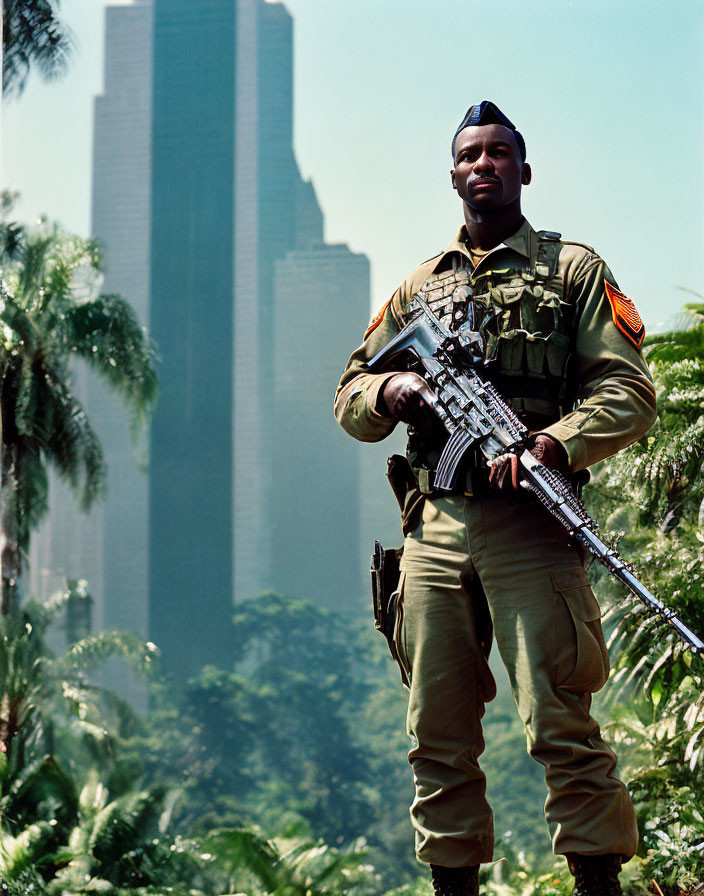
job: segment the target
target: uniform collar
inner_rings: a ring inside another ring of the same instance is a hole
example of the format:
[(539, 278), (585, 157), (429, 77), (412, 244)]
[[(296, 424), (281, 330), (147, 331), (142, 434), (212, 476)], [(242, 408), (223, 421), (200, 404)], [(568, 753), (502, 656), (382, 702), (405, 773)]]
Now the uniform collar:
[[(488, 259), (494, 259), (495, 255), (506, 250), (515, 252), (529, 259), (533, 258), (537, 252), (538, 238), (536, 233), (525, 217), (522, 223), (515, 233), (505, 239), (504, 242), (492, 249), (478, 264), (477, 268), (488, 266)], [(463, 224), (452, 242), (442, 254), (437, 266), (441, 268), (443, 260), (450, 254), (458, 252), (469, 259), (469, 254), (467, 246), (468, 238), (466, 226)]]

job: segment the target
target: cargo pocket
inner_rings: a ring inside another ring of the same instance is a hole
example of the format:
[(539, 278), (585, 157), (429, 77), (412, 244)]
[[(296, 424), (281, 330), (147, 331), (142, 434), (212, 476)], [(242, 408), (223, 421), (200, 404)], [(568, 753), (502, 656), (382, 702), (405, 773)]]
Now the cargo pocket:
[(555, 594), (554, 612), (555, 628), (555, 680), (557, 687), (576, 693), (593, 693), (599, 690), (607, 680), (609, 671), (609, 657), (601, 626), (600, 610), (583, 567), (550, 570)]
[(403, 596), (406, 573), (402, 572), (397, 590), (393, 592), (389, 600), (389, 612), (394, 621), (393, 637), (389, 641), (389, 647), (393, 657), (399, 666), (402, 682), (405, 687), (410, 688), (410, 666), (408, 662), (403, 641), (403, 619), (404, 613)]

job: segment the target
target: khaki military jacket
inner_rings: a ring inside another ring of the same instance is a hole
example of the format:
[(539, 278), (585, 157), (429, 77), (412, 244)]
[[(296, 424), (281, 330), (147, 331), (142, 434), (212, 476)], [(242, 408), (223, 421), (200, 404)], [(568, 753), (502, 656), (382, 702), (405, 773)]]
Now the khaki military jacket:
[[(639, 349), (639, 340), (626, 335), (613, 297), (618, 285), (603, 260), (587, 245), (559, 240), (554, 279), (562, 302), (573, 305), (572, 320), (573, 357), (570, 367), (575, 407), (540, 430), (563, 444), (571, 472), (577, 472), (631, 444), (647, 432), (656, 418), (655, 394), (650, 373)], [(471, 284), (492, 270), (500, 280), (502, 272), (535, 270), (541, 239), (525, 219), (518, 231), (472, 266), (464, 224), (448, 249), (418, 266), (404, 281), (369, 327), (361, 345), (350, 357), (337, 389), (334, 405), (336, 419), (349, 434), (362, 441), (379, 441), (390, 434), (398, 422), (378, 411), (379, 393), (393, 373), (373, 374), (366, 372), (368, 362), (404, 327), (411, 298), (432, 276), (461, 266), (470, 269)]]

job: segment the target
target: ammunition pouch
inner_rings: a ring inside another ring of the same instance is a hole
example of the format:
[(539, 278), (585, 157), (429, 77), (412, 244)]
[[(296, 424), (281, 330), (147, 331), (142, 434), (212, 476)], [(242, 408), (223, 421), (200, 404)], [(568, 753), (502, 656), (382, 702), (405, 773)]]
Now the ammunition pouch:
[(371, 560), (371, 579), (375, 626), (385, 637), (392, 656), (399, 666), (403, 684), (409, 687), (409, 680), (405, 665), (399, 654), (397, 643), (397, 630), (400, 620), (401, 609), (399, 605), (400, 594), (399, 587), (401, 575), (400, 564), (403, 548), (385, 551), (379, 542), (375, 540), (375, 545)]

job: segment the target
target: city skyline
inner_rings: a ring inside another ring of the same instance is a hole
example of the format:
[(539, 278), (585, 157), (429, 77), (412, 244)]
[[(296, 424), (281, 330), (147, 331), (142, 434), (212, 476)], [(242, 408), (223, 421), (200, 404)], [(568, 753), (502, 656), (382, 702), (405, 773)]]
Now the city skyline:
[[(233, 595), (252, 597), (273, 584), (285, 588), (286, 575), (274, 566), (274, 557), (288, 557), (292, 569), (297, 562), (285, 539), (294, 533), (294, 515), (277, 508), (274, 469), (281, 477), (281, 462), (275, 462), (274, 355), (277, 295), (287, 296), (286, 288), (275, 282), (275, 265), (287, 264), (294, 278), (306, 273), (310, 293), (322, 315), (335, 290), (326, 290), (319, 256), (311, 266), (304, 255), (323, 238), (323, 215), (314, 186), (301, 175), (295, 152), (293, 22), (287, 3), (221, 0), (219, 8), (229, 23), (229, 38), (220, 27), (219, 69), (214, 62), (214, 29), (194, 41), (195, 19), (178, 53), (166, 53), (170, 67), (161, 94), (177, 82), (188, 92), (196, 124), (186, 119), (181, 96), (171, 95), (167, 115), (172, 134), (164, 145), (172, 155), (161, 186), (164, 198), (184, 190), (184, 204), (177, 210), (167, 202), (162, 211), (171, 236), (161, 242), (166, 251), (152, 267), (152, 295), (163, 290), (161, 318), (157, 315), (155, 336), (164, 343), (159, 326), (173, 327), (174, 298), (184, 282), (190, 283), (192, 306), (175, 325), (183, 330), (184, 319), (207, 321), (218, 294), (223, 317), (209, 331), (221, 340), (213, 354), (221, 359), (230, 382), (219, 393), (220, 411), (199, 404), (186, 376), (179, 391), (182, 362), (192, 352), (185, 340), (161, 372), (167, 387), (155, 419), (157, 436), (168, 402), (174, 422), (186, 403), (194, 412), (192, 435), (182, 437), (183, 446), (195, 445), (200, 437), (210, 446), (221, 442), (217, 462), (194, 460), (206, 476), (203, 482), (153, 462), (152, 496), (172, 495), (161, 516), (152, 512), (152, 549), (163, 553), (150, 587), (163, 590), (164, 619), (172, 619), (172, 595), (185, 583), (184, 570), (174, 566), (171, 584), (161, 573), (174, 546), (160, 535), (178, 515), (182, 496), (169, 487), (174, 481), (191, 482), (190, 503), (201, 501), (203, 518), (216, 517), (219, 538), (194, 528), (218, 554), (212, 556), (213, 579), (206, 591), (219, 594), (220, 612), (205, 622), (222, 633)], [(103, 138), (96, 137), (96, 153), (101, 145), (110, 161), (103, 173), (96, 167), (92, 186), (102, 183), (105, 191), (100, 213), (93, 202), (93, 228), (109, 245), (106, 287), (129, 295), (148, 323), (145, 284), (112, 274), (145, 264), (130, 257), (129, 243), (116, 264), (112, 214), (115, 207), (124, 232), (135, 238), (133, 215), (150, 191), (145, 184), (142, 196), (111, 184), (108, 168), (121, 165), (119, 142), (124, 139), (120, 90), (131, 100), (146, 86), (139, 83), (127, 38), (118, 56), (105, 58), (106, 88), (128, 75), (113, 99), (113, 120)], [(98, 596), (96, 623), (119, 625), (125, 618), (146, 635), (146, 612), (125, 613), (129, 600), (114, 603), (123, 610), (113, 614), (103, 600), (109, 552), (127, 531), (110, 520), (110, 501), (117, 496), (114, 490), (88, 520), (63, 509), (80, 535), (80, 568), (70, 573), (89, 577)], [(364, 315), (354, 309), (333, 352), (339, 369), (364, 329)], [(217, 164), (199, 154), (203, 138), (215, 120), (229, 133)], [(102, 430), (123, 441), (123, 461), (116, 451), (111, 463), (112, 485), (133, 462), (122, 422)], [(109, 6), (114, 25), (146, 4)], [(319, 380), (310, 380), (310, 401), (325, 409), (327, 392), (318, 394)], [(148, 128), (140, 118), (132, 122), (131, 152)], [(112, 403), (117, 421), (119, 405), (97, 388), (87, 404)], [(198, 247), (190, 268), (182, 270), (183, 246)], [(192, 526), (185, 527), (178, 558), (187, 559)], [(176, 427), (164, 433), (162, 444), (172, 446), (184, 435)], [(349, 535), (350, 557), (369, 550)], [(344, 165), (337, 174), (343, 191), (351, 183)], [(222, 76), (232, 53), (230, 93)], [(137, 525), (125, 543), (143, 544)], [(95, 107), (96, 136), (102, 119), (100, 96)], [(65, 541), (66, 522), (55, 527), (54, 538)], [(279, 390), (279, 406), (292, 407), (294, 402)], [(140, 594), (140, 573), (135, 573), (130, 591)], [(41, 541), (43, 574), (51, 568)], [(316, 600), (327, 600), (324, 586), (316, 586)], [(312, 505), (303, 501), (298, 511), (301, 519)], [(379, 510), (380, 527), (385, 528), (385, 503)], [(389, 246), (404, 233), (387, 233)], [(356, 583), (353, 565), (343, 578)], [(234, 407), (232, 428), (223, 425)], [(337, 245), (331, 240), (327, 248), (331, 258)], [(349, 258), (365, 257), (346, 248)], [(234, 296), (234, 308), (228, 307), (228, 293)], [(371, 471), (365, 459), (360, 469)], [(123, 563), (112, 561), (118, 573)], [(184, 590), (184, 610), (190, 596)]]
[[(372, 261), (372, 305), (378, 307), (416, 263), (447, 245), (460, 223), (459, 206), (449, 186), (449, 137), (470, 101), (494, 98), (525, 133), (535, 178), (525, 197), (526, 215), (535, 227), (552, 229), (595, 246), (611, 267), (622, 289), (633, 298), (651, 330), (676, 312), (688, 297), (679, 287), (701, 290), (704, 266), (699, 248), (704, 238), (704, 172), (700, 164), (704, 130), (704, 81), (699, 48), (704, 27), (704, 10), (691, 0), (666, 8), (652, 0), (609, 6), (604, 1), (549, 0), (538, 9), (510, 0), (499, 22), (481, 5), (442, 0), (431, 8), (420, 2), (382, 4), (291, 0), (286, 4), (296, 23), (294, 148), (305, 179), (314, 175), (331, 242), (345, 241)], [(5, 107), (5, 183), (24, 191), (21, 211), (31, 216), (44, 212), (85, 233), (88, 221), (91, 95), (100, 91), (102, 7), (93, 0), (70, 0), (61, 8), (80, 39), (79, 49), (67, 79), (46, 86), (32, 79), (24, 98)], [(653, 160), (667, 157), (672, 135), (680, 135), (677, 166), (670, 168), (665, 206), (653, 209)], [(652, 222), (665, 218), (669, 225), (658, 233), (661, 263), (651, 264)], [(512, 51), (497, 64), (495, 50), (508, 40)], [(46, 155), (45, 133), (52, 133), (52, 153)], [(481, 38), (476, 37), (473, 19), (481, 20)]]
[[(105, 500), (86, 518), (53, 477), (51, 510), (33, 544), (30, 589), (43, 599), (62, 587), (62, 577), (86, 578), (94, 601), (96, 628), (130, 629), (162, 646), (163, 668), (183, 679), (206, 663), (229, 664), (233, 647), (230, 626), (233, 605), (272, 588), (336, 608), (358, 598), (364, 589), (359, 560), (360, 447), (346, 439), (330, 413), (330, 403), (351, 332), (364, 330), (369, 304), (369, 263), (365, 256), (324, 241), (324, 221), (313, 182), (302, 179), (293, 152), (293, 24), (285, 5), (253, 0), (211, 0), (206, 16), (185, 0), (140, 0), (139, 4), (108, 6), (104, 92), (95, 98), (92, 229), (103, 236), (106, 267), (104, 289), (131, 295), (141, 322), (149, 327), (159, 355), (160, 397), (147, 440), (148, 472), (138, 464), (121, 401), (81, 365), (74, 371), (74, 384), (102, 441), (110, 478)], [(114, 669), (111, 683), (139, 701), (142, 694)], [(322, 317), (318, 308), (332, 298), (336, 313)], [(306, 340), (312, 340), (305, 368), (299, 361)], [(183, 63), (189, 51), (208, 62)], [(309, 499), (316, 474), (318, 501)], [(343, 498), (347, 510), (341, 519), (337, 508)]]

